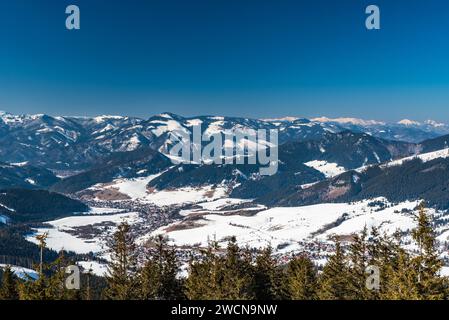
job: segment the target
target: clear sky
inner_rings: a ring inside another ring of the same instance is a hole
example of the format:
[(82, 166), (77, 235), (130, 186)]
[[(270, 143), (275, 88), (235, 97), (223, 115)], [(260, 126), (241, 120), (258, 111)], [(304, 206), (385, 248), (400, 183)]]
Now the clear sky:
[[(145, 117), (165, 111), (188, 115), (210, 114), (258, 117), (297, 116), (350, 116), (392, 121), (407, 118), (422, 120), (429, 118), (449, 122), (449, 2), (444, 0), (179, 0), (15, 0), (0, 2), (0, 109), (13, 113), (46, 113), (56, 115), (124, 114)], [(381, 9), (381, 31), (368, 31), (365, 27), (365, 7), (376, 3)], [(70, 4), (79, 5), (81, 12), (81, 31), (65, 30), (65, 7)]]

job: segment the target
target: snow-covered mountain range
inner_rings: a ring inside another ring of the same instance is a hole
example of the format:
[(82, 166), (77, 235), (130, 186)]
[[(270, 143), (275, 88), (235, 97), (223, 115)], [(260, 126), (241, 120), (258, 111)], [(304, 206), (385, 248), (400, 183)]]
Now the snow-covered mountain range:
[[(449, 126), (433, 121), (420, 122), (405, 120), (394, 123), (348, 118), (331, 119), (323, 117), (311, 119), (289, 117), (280, 119), (254, 119), (213, 116), (183, 117), (168, 112), (145, 119), (121, 116), (77, 117), (54, 117), (46, 115), (16, 115), (0, 112), (0, 201), (0, 223), (47, 222), (43, 217), (53, 217), (49, 225), (39, 227), (35, 232), (49, 232), (49, 247), (56, 249), (66, 248), (84, 254), (89, 252), (104, 253), (104, 239), (122, 219), (132, 222), (141, 241), (157, 233), (165, 233), (179, 246), (192, 248), (203, 245), (211, 236), (223, 242), (234, 234), (242, 244), (259, 246), (271, 243), (280, 254), (306, 249), (312, 250), (332, 233), (347, 235), (357, 231), (366, 224), (379, 226), (386, 232), (399, 228), (407, 233), (413, 225), (413, 210), (421, 200), (426, 200), (438, 224), (439, 241), (448, 241), (449, 220), (445, 217), (449, 206)], [(249, 129), (279, 129), (279, 168), (274, 176), (260, 176), (257, 164), (173, 164), (168, 153), (171, 136), (180, 131), (192, 134), (193, 127), (200, 124), (203, 134), (228, 133)], [(42, 209), (47, 201), (57, 201), (64, 214), (45, 212), (33, 217), (28, 209), (37, 207), (33, 203), (37, 198)], [(83, 212), (81, 216), (74, 211)]]
[(263, 120), (232, 117), (204, 116), (194, 117), (184, 117), (169, 113), (165, 113), (145, 119), (121, 116), (75, 117), (54, 117), (42, 114), (34, 115), (14, 115), (0, 111), (0, 161), (11, 163), (27, 163), (57, 170), (82, 170), (92, 166), (108, 153), (132, 151), (145, 146), (158, 150), (167, 146), (171, 133), (177, 130), (191, 132), (194, 125), (201, 124), (203, 132), (209, 133), (233, 131), (241, 129), (279, 129), (279, 142), (301, 141), (321, 138), (328, 133), (336, 133), (348, 130), (358, 133), (365, 133), (378, 138), (415, 143), (449, 133), (449, 126), (433, 121), (422, 123), (405, 120), (395, 123), (388, 123), (348, 118), (330, 119), (321, 117), (314, 119), (292, 118)]

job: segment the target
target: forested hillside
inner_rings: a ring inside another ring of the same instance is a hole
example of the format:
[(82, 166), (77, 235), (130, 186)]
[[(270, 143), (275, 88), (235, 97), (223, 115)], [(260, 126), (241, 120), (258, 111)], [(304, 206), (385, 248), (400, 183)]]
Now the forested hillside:
[(404, 162), (400, 165), (388, 166), (383, 168), (378, 166), (370, 167), (361, 172), (349, 171), (338, 176), (318, 183), (306, 188), (299, 187), (287, 189), (281, 194), (269, 195), (259, 200), (269, 205), (290, 206), (306, 205), (327, 202), (346, 202), (379, 197), (384, 197), (392, 202), (400, 202), (408, 200), (419, 200), (423, 199), (432, 207), (443, 210), (449, 209), (449, 158), (438, 158), (433, 160), (424, 162), (419, 159), (414, 159)]
[(81, 202), (67, 197), (60, 194), (43, 190), (11, 189), (4, 190), (0, 190), (0, 212), (10, 218), (12, 222), (41, 222), (50, 220), (70, 214), (84, 212), (88, 210), (88, 206)]

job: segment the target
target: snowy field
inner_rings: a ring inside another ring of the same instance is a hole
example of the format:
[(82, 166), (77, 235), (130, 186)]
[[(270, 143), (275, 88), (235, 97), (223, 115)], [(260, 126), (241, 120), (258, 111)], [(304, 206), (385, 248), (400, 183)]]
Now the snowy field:
[[(240, 245), (259, 248), (270, 245), (274, 248), (282, 248), (277, 251), (283, 253), (301, 249), (301, 242), (308, 242), (316, 240), (327, 241), (331, 235), (349, 235), (361, 231), (365, 225), (369, 228), (373, 226), (379, 227), (381, 232), (392, 233), (397, 230), (409, 231), (416, 226), (413, 217), (410, 213), (401, 213), (403, 209), (412, 210), (417, 206), (418, 202), (406, 202), (387, 208), (372, 207), (367, 205), (374, 200), (386, 200), (382, 198), (364, 201), (349, 204), (322, 204), (300, 207), (293, 207), (273, 208), (262, 211), (252, 216), (228, 215), (212, 212), (194, 221), (198, 227), (185, 229), (180, 227), (184, 222), (178, 222), (158, 229), (153, 234), (166, 234), (174, 244), (191, 246), (196, 245), (206, 246), (209, 239), (215, 239), (224, 244), (230, 236), (235, 236)], [(183, 214), (189, 219), (188, 211)], [(192, 215), (198, 212), (191, 212)]]
[[(29, 241), (37, 244), (36, 235), (40, 235), (46, 233), (48, 234), (47, 245), (50, 249), (57, 251), (63, 250), (71, 251), (82, 254), (103, 252), (106, 248), (105, 239), (96, 235), (85, 238), (74, 234), (77, 229), (83, 228), (97, 227), (101, 232), (103, 236), (113, 233), (117, 225), (126, 220), (130, 224), (138, 222), (138, 213), (125, 213), (123, 214), (87, 216), (87, 215), (69, 217), (53, 221), (47, 222), (52, 227), (44, 228), (37, 228), (34, 233), (29, 235), (25, 238)], [(104, 231), (106, 227), (107, 232)]]
[(225, 207), (233, 205), (237, 205), (250, 202), (253, 200), (244, 199), (228, 198), (224, 198), (218, 200), (201, 203), (197, 204), (202, 208), (208, 210), (219, 210)]
[(324, 174), (326, 178), (330, 178), (338, 175), (345, 172), (346, 170), (344, 167), (340, 166), (336, 163), (331, 163), (326, 161), (318, 160), (315, 160), (304, 163), (307, 166), (319, 171)]
[(104, 264), (99, 263), (95, 261), (78, 261), (76, 264), (84, 269), (83, 273), (91, 273), (98, 276), (104, 276), (107, 274), (108, 270), (106, 265)]
[[(408, 231), (415, 227), (413, 214), (407, 211), (415, 209), (419, 201), (401, 203), (396, 205), (391, 205), (384, 198), (379, 198), (352, 203), (332, 203), (298, 207), (278, 207), (269, 209), (260, 205), (242, 209), (227, 208), (231, 206), (245, 203), (250, 200), (224, 198), (197, 204), (194, 208), (181, 210), (182, 220), (173, 223), (140, 237), (139, 242), (157, 234), (167, 235), (173, 244), (180, 246), (206, 246), (209, 240), (215, 239), (224, 245), (231, 236), (235, 236), (240, 245), (260, 248), (270, 245), (279, 253), (295, 252), (303, 249), (303, 245), (314, 241), (327, 242), (332, 235), (350, 235), (360, 231), (365, 227), (377, 226), (381, 232), (393, 233), (398, 230)], [(92, 252), (107, 259), (105, 238), (111, 235), (117, 225), (123, 221), (138, 225), (142, 223), (137, 213), (122, 213), (120, 214), (90, 216), (86, 215), (70, 217), (48, 222), (52, 227), (36, 229), (36, 233), (28, 236), (27, 240), (36, 243), (35, 234), (48, 233), (47, 243), (49, 248), (58, 251), (63, 249), (82, 254)], [(98, 275), (105, 271), (95, 264), (92, 268)], [(449, 230), (439, 236), (440, 241), (449, 236)], [(387, 203), (387, 207), (375, 205), (373, 201)], [(92, 227), (99, 233), (89, 237)]]
[[(16, 266), (9, 266), (11, 267), (11, 271), (19, 278), (23, 279), (27, 279), (31, 278), (34, 279), (38, 279), (38, 273), (35, 271), (27, 268)], [(8, 266), (7, 265), (3, 264), (0, 264), (0, 269), (4, 269)]]
[(160, 207), (183, 204), (196, 203), (213, 200), (225, 197), (227, 194), (227, 188), (224, 186), (219, 186), (215, 187), (211, 185), (200, 187), (189, 187), (179, 188), (175, 190), (151, 190), (147, 187), (148, 183), (159, 175), (153, 175), (145, 178), (123, 179), (118, 179), (107, 185), (102, 184), (98, 184), (89, 189), (92, 190), (113, 190), (118, 192), (122, 195), (127, 196), (130, 200), (142, 203), (152, 204)]

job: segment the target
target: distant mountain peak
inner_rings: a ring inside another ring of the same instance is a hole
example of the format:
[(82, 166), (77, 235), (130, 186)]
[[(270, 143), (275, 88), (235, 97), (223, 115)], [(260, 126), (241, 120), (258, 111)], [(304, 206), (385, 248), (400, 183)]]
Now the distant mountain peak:
[(287, 116), (285, 117), (277, 118), (273, 118), (261, 119), (259, 120), (270, 122), (282, 121), (283, 122), (293, 122), (300, 119), (301, 118), (291, 116)]
[(414, 125), (418, 126), (422, 124), (420, 122), (408, 119), (404, 119), (399, 121), (398, 120), (398, 124), (404, 125), (407, 126), (416, 126)]
[(435, 127), (443, 127), (446, 125), (443, 123), (432, 120), (428, 119), (430, 120), (426, 120), (425, 123), (425, 124)]
[(98, 123), (102, 123), (109, 120), (120, 120), (125, 118), (124, 116), (112, 115), (103, 115), (95, 117), (94, 116), (93, 120)]
[(385, 125), (385, 122), (378, 121), (374, 120), (366, 120), (357, 118), (345, 117), (335, 118), (321, 117), (317, 117), (319, 118), (314, 118), (310, 120), (317, 122), (322, 122), (326, 123), (327, 122), (331, 122), (343, 124), (350, 124), (367, 126), (374, 125)]

